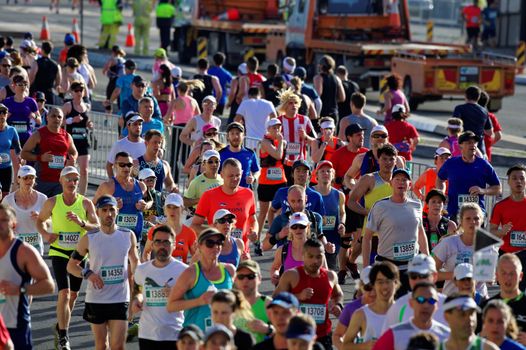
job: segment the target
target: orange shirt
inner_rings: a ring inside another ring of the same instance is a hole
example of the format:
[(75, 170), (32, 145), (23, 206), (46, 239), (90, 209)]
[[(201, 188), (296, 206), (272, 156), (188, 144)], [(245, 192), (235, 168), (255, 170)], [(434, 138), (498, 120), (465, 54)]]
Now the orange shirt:
[(512, 223), (512, 230), (503, 237), (504, 244), (499, 248), (507, 253), (513, 253), (526, 249), (526, 215), (523, 214), (526, 212), (526, 198), (519, 202), (513, 201), (510, 196), (499, 202), (494, 206), (490, 222), (491, 223), (499, 226), (504, 225), (510, 222)]
[[(181, 232), (176, 235), (174, 244), (176, 244), (172, 253), (172, 257), (180, 260), (185, 263), (187, 263), (187, 259), (191, 248), (197, 240), (197, 236), (194, 230), (182, 224)], [(153, 230), (160, 225), (156, 225), (158, 226), (151, 227), (148, 232), (148, 240), (153, 241)]]
[[(414, 184), (414, 190), (419, 193), (422, 188), (424, 189), (423, 202), (427, 195), (430, 190), (436, 188), (436, 183), (437, 175), (436, 168), (427, 168), (421, 175)], [(427, 203), (424, 202), (423, 212), (427, 213), (428, 208)], [(446, 183), (446, 189), (445, 193), (447, 196), (447, 191), (448, 187), (447, 180)]]
[(222, 186), (204, 192), (198, 203), (195, 214), (202, 217), (206, 218), (209, 224), (213, 223), (213, 217), (216, 211), (220, 209), (226, 209), (236, 215), (236, 226), (231, 235), (235, 238), (242, 238), (245, 244), (245, 252), (249, 252), (248, 238), (249, 224), (249, 218), (256, 214), (255, 200), (253, 192), (249, 188), (239, 187), (236, 193), (231, 195), (227, 194), (223, 191)]
[(472, 5), (471, 5), (464, 7), (463, 12), (463, 13), (466, 23), (466, 27), (469, 28), (476, 28), (480, 27), (481, 17), (481, 10), (478, 6)]

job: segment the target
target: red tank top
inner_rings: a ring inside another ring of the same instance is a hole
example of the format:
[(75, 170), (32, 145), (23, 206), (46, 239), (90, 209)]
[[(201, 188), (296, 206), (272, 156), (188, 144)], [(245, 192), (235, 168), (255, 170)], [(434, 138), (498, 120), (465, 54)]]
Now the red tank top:
[(40, 167), (39, 180), (47, 182), (58, 182), (60, 177), (60, 173), (64, 166), (69, 147), (70, 147), (68, 134), (62, 127), (57, 134), (52, 132), (45, 126), (38, 129), (41, 138), (39, 146), (39, 157), (49, 151), (53, 156), (53, 162), (39, 162)]
[(320, 275), (317, 277), (312, 277), (306, 274), (303, 266), (295, 267), (299, 274), (299, 284), (290, 291), (296, 295), (306, 288), (310, 288), (314, 289), (314, 294), (310, 299), (301, 301), (300, 309), (303, 313), (311, 315), (317, 323), (317, 337), (320, 338), (329, 335), (331, 331), (332, 325), (331, 321), (329, 317), (328, 303), (332, 294), (332, 289), (328, 276), (328, 270), (322, 267), (320, 270)]
[(247, 75), (249, 79), (249, 83), (250, 87), (259, 87), (264, 80), (264, 77), (259, 73), (250, 73), (250, 71)]
[[(281, 159), (277, 160), (271, 156), (261, 148), (260, 149), (259, 153), (261, 170), (259, 180), (259, 184), (271, 185), (275, 185), (285, 183), (287, 182), (282, 161)], [(268, 135), (264, 135), (264, 139), (270, 140), (275, 147), (278, 147), (278, 141), (271, 139)]]

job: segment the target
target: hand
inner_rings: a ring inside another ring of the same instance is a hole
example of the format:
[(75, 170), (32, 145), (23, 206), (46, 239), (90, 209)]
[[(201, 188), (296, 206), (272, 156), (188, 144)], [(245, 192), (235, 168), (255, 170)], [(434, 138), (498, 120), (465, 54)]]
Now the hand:
[(104, 283), (102, 279), (97, 273), (94, 272), (89, 275), (88, 280), (89, 281), (92, 283), (94, 288), (97, 289), (101, 289), (104, 287)]
[(281, 240), (286, 238), (287, 237), (288, 237), (289, 232), (288, 225), (284, 227), (283, 227), (281, 231), (279, 232), (277, 236), (278, 240)]
[(67, 220), (75, 223), (79, 225), (80, 226), (82, 226), (82, 221), (78, 216), (78, 215), (70, 211), (68, 212), (67, 213), (66, 218)]
[(41, 163), (42, 162), (51, 162), (53, 159), (53, 154), (52, 156), (51, 151), (48, 151), (40, 156)]
[(502, 232), (505, 234), (507, 234), (512, 230), (513, 226), (512, 222), (508, 222), (508, 223), (502, 226)]
[(241, 256), (241, 260), (243, 261), (244, 260), (250, 260), (251, 258), (251, 257), (250, 253), (246, 252), (243, 252)]
[(118, 197), (116, 198), (117, 204), (118, 209), (121, 209), (123, 206), (123, 201), (121, 197)]
[(135, 314), (143, 310), (143, 301), (141, 301), (136, 298), (132, 300), (132, 313)]
[(279, 282), (280, 276), (279, 277), (279, 272), (277, 271), (275, 271), (273, 275), (271, 277), (271, 281), (273, 285), (277, 286)]
[(473, 186), (469, 188), (469, 191), (470, 195), (484, 195), (485, 190), (480, 187), (476, 186)]
[(156, 216), (152, 214), (153, 215), (151, 215), (144, 219), (148, 222), (151, 223), (152, 223), (152, 224), (157, 222), (157, 218)]
[(78, 116), (73, 117), (73, 122), (75, 123), (77, 123), (81, 122), (84, 118), (80, 115), (76, 115)]
[(335, 253), (335, 245), (332, 243), (328, 242), (325, 246), (325, 250), (326, 252), (331, 254)]
[(142, 199), (138, 201), (135, 206), (137, 210), (141, 210), (140, 211), (144, 210), (147, 204), (144, 200), (143, 201)]
[(0, 293), (1, 293), (5, 295), (10, 295), (15, 296), (20, 294), (20, 287), (19, 285), (9, 281), (3, 280), (1, 281), (0, 282)]
[(179, 188), (177, 184), (174, 184), (171, 190), (171, 193), (180, 193)]
[(338, 227), (338, 233), (340, 236), (344, 236), (345, 234), (345, 229), (346, 229), (344, 224), (340, 223)]
[[(335, 317), (339, 317), (342, 311), (341, 307), (339, 305), (335, 304), (331, 305), (333, 306), (329, 305), (331, 307), (329, 308), (331, 315), (332, 313)], [(329, 304), (331, 302), (330, 300)]]
[(200, 302), (201, 300), (201, 305), (209, 305), (213, 296), (216, 292), (214, 291), (206, 291), (206, 292), (202, 294), (199, 298)]
[(526, 345), (526, 332), (519, 332), (519, 333), (516, 340), (517, 341), (521, 344), (524, 345)]
[(76, 160), (73, 156), (69, 155), (66, 158), (66, 166), (75, 166)]
[(259, 319), (255, 319), (253, 320), (248, 322), (247, 325), (248, 329), (252, 332), (266, 334), (268, 330), (268, 324)]
[(276, 141), (277, 139), (278, 143), (281, 143), (283, 140), (283, 136), (281, 132), (278, 132), (276, 136)]
[(246, 178), (246, 183), (249, 184), (253, 184), (254, 180), (254, 176), (253, 178), (252, 174), (249, 174)]
[(104, 100), (102, 104), (103, 104), (104, 107), (111, 106), (111, 104), (110, 100), (106, 99), (107, 100)]
[(36, 222), (37, 218), (38, 218), (39, 212), (35, 211), (31, 211), (31, 219)]
[(298, 299), (301, 300), (307, 300), (311, 298), (314, 294), (314, 292), (313, 288), (306, 288), (302, 290), (298, 296)]
[(248, 235), (248, 239), (252, 242), (254, 243), (255, 242), (258, 240), (258, 233), (254, 231), (250, 231)]
[(88, 121), (86, 125), (88, 127), (86, 128), (92, 129), (94, 128), (94, 124), (93, 121), (89, 120), (91, 121)]
[(304, 129), (303, 128), (299, 128), (301, 129), (298, 129), (298, 133), (299, 137), (300, 140), (304, 140), (306, 137), (306, 133)]

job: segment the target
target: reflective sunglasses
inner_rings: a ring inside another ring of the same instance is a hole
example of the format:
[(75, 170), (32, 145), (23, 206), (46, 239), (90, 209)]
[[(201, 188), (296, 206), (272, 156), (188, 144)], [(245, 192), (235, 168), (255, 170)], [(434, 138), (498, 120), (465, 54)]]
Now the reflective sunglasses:
[(430, 298), (426, 298), (422, 296), (419, 296), (415, 298), (414, 299), (417, 303), (422, 305), (423, 304), (427, 302), (427, 303), (431, 305), (434, 305), (439, 301), (431, 297)]
[(133, 167), (133, 163), (118, 163), (118, 166), (122, 168), (126, 167), (129, 168)]
[(219, 164), (219, 161), (208, 160), (207, 163), (208, 164)]
[(216, 220), (217, 223), (222, 224), (229, 223), (233, 223), (233, 218), (229, 217), (227, 218), (221, 218)]
[(247, 275), (241, 274), (237, 274), (236, 276), (239, 280), (243, 280), (247, 278), (249, 280), (253, 280), (258, 276), (254, 273), (250, 274), (245, 274)]
[(206, 247), (209, 248), (213, 248), (216, 246), (222, 247), (224, 244), (224, 240), (220, 239), (221, 240), (206, 239), (205, 242)]
[(294, 230), (299, 229), (306, 229), (307, 226), (299, 224), (296, 224), (289, 227)]

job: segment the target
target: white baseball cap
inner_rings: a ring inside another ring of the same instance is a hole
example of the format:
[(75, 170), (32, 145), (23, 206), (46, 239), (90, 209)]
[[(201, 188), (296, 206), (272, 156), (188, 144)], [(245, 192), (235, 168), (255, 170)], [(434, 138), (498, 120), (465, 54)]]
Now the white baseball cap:
[(321, 123), (320, 126), (321, 129), (335, 129), (336, 127), (334, 122), (331, 118), (331, 120), (327, 120)]
[(450, 150), (448, 148), (444, 147), (440, 147), (436, 149), (435, 154), (435, 155), (440, 156), (444, 154), (448, 154), (450, 155), (452, 154)]
[(182, 77), (182, 69), (180, 67), (176, 66), (175, 67), (171, 69), (171, 74), (173, 77), (178, 78)]
[(443, 304), (442, 309), (443, 311), (447, 311), (453, 309), (458, 308), (464, 311), (469, 310), (476, 310), (477, 312), (481, 312), (481, 310), (478, 306), (473, 298), (469, 296), (461, 296), (459, 297), (454, 299), (449, 301), (449, 302)]
[(207, 95), (209, 96), (204, 97), (202, 101), (203, 103), (207, 101), (210, 101), (214, 103), (215, 104), (217, 104), (217, 101), (215, 97), (211, 95)]
[(277, 118), (271, 118), (266, 121), (266, 128), (268, 129), (270, 127), (277, 125), (282, 125), (281, 121)]
[(32, 166), (28, 165), (23, 165), (25, 166), (21, 166), (18, 171), (17, 174), (18, 177), (23, 177), (31, 175), (36, 177), (37, 176), (36, 171)]
[(230, 217), (235, 219), (236, 217), (236, 215), (226, 209), (220, 209), (216, 211), (213, 217), (213, 221), (215, 222), (219, 219), (223, 218), (227, 216), (231, 216)]
[(372, 266), (370, 265), (366, 267), (365, 267), (360, 274), (360, 279), (364, 285), (366, 285), (370, 284), (370, 271), (372, 270)]
[(182, 207), (183, 205), (183, 199), (180, 194), (175, 193), (171, 193), (166, 197), (164, 206), (170, 205), (174, 205), (178, 207)]
[(434, 272), (437, 272), (435, 260), (431, 256), (423, 254), (416, 254), (413, 258), (409, 263), (408, 272), (412, 272), (424, 275), (430, 274)]
[(76, 167), (70, 166), (65, 166), (60, 173), (60, 177), (62, 177), (71, 174), (75, 174), (80, 176), (80, 174)]
[(205, 161), (206, 161), (213, 157), (215, 157), (219, 160), (221, 159), (220, 156), (219, 152), (215, 150), (208, 150), (206, 151), (205, 151), (202, 157), (204, 162)]
[(473, 267), (471, 264), (467, 263), (461, 263), (456, 266), (454, 270), (454, 279), (456, 280), (460, 280), (466, 278), (473, 278)]
[(297, 224), (301, 224), (305, 226), (307, 226), (311, 223), (310, 222), (306, 214), (302, 212), (296, 212), (291, 215), (289, 219), (289, 227), (294, 225)]
[(156, 177), (155, 173), (152, 169), (148, 168), (143, 168), (145, 169), (140, 170), (138, 177), (139, 177), (139, 180), (143, 180), (150, 177)]
[(398, 112), (401, 113), (405, 113), (406, 111), (406, 109), (404, 105), (400, 104), (397, 104), (392, 107), (392, 111), (390, 112), (394, 113)]
[(381, 125), (376, 125), (371, 131), (370, 135), (371, 135), (377, 132), (381, 132), (388, 135), (388, 132), (385, 126)]
[(242, 63), (238, 66), (238, 70), (241, 74), (246, 75), (248, 72), (247, 65), (246, 63)]

